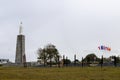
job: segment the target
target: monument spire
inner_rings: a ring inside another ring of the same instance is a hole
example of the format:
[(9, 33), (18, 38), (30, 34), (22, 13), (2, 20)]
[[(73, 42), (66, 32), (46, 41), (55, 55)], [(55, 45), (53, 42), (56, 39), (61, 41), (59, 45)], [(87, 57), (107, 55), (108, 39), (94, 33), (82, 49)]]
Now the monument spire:
[(22, 30), (22, 23), (21, 21), (19, 31), (19, 35), (17, 35), (17, 39), (16, 50), (16, 55), (15, 62), (17, 65), (21, 65), (25, 66), (26, 65), (26, 61), (25, 48), (25, 35), (23, 35)]
[(22, 23), (21, 21), (19, 31), (19, 35), (22, 35), (23, 31)]

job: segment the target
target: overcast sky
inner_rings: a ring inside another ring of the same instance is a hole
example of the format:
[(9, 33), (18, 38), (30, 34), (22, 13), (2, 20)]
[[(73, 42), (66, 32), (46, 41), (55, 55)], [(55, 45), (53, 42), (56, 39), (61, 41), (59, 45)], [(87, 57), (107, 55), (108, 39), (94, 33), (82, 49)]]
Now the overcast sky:
[[(61, 55), (65, 55), (72, 60), (73, 60), (73, 55), (76, 54), (78, 59), (81, 59), (82, 55), (84, 58), (87, 54), (91, 53), (95, 53), (99, 58), (102, 54), (103, 55), (107, 57), (110, 55), (120, 55), (120, 1), (118, 0), (0, 0), (0, 58), (11, 59), (9, 60), (14, 62), (15, 58), (16, 46), (17, 35), (19, 34), (19, 28), (21, 20), (23, 23), (23, 32), (26, 37), (26, 51), (27, 61), (36, 61), (37, 59), (37, 55), (36, 53), (38, 48), (42, 47), (43, 48), (46, 44), (51, 43), (55, 45)], [(98, 46), (101, 46), (99, 45), (104, 45), (108, 46), (112, 48), (111, 52), (102, 51), (102, 52), (98, 50)]]

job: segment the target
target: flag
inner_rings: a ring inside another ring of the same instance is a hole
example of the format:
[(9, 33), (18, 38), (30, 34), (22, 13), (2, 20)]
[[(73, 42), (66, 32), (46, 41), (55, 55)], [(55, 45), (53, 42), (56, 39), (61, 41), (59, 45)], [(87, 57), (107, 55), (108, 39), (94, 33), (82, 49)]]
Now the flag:
[(100, 50), (112, 51), (111, 50), (111, 49), (112, 48), (108, 47), (102, 45), (97, 48)]

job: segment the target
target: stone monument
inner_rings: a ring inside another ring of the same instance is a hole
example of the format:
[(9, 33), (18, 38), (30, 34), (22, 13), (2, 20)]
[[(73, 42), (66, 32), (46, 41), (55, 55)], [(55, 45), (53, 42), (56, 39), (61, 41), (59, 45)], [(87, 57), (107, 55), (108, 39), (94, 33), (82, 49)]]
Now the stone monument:
[(17, 35), (17, 40), (16, 49), (16, 53), (15, 62), (17, 65), (21, 65), (25, 66), (26, 62), (25, 48), (25, 37), (22, 32), (22, 22), (21, 22), (19, 31), (19, 35)]

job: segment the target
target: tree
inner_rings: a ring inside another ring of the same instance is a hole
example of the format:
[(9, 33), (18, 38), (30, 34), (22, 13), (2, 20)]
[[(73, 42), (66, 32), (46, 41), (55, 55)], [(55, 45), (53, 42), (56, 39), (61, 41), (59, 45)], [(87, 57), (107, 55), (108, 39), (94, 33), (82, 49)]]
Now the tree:
[(51, 67), (53, 63), (58, 63), (58, 57), (60, 57), (58, 50), (55, 48), (57, 47), (51, 44), (49, 44), (47, 45), (42, 49), (43, 48), (39, 48), (37, 52), (38, 56), (38, 60), (39, 58), (43, 63), (44, 61), (44, 66), (46, 64), (50, 64)]
[(45, 63), (44, 64), (44, 67), (47, 62), (48, 58), (47, 52), (46, 54), (45, 49), (39, 48), (37, 52), (38, 56), (38, 58), (40, 61), (41, 62)]
[(71, 63), (71, 60), (66, 58), (67, 59), (63, 59), (63, 65), (67, 65), (66, 66)]
[(93, 53), (89, 54), (82, 60), (85, 61), (88, 63), (92, 63), (91, 62), (93, 63), (95, 61), (100, 62), (100, 59)]

